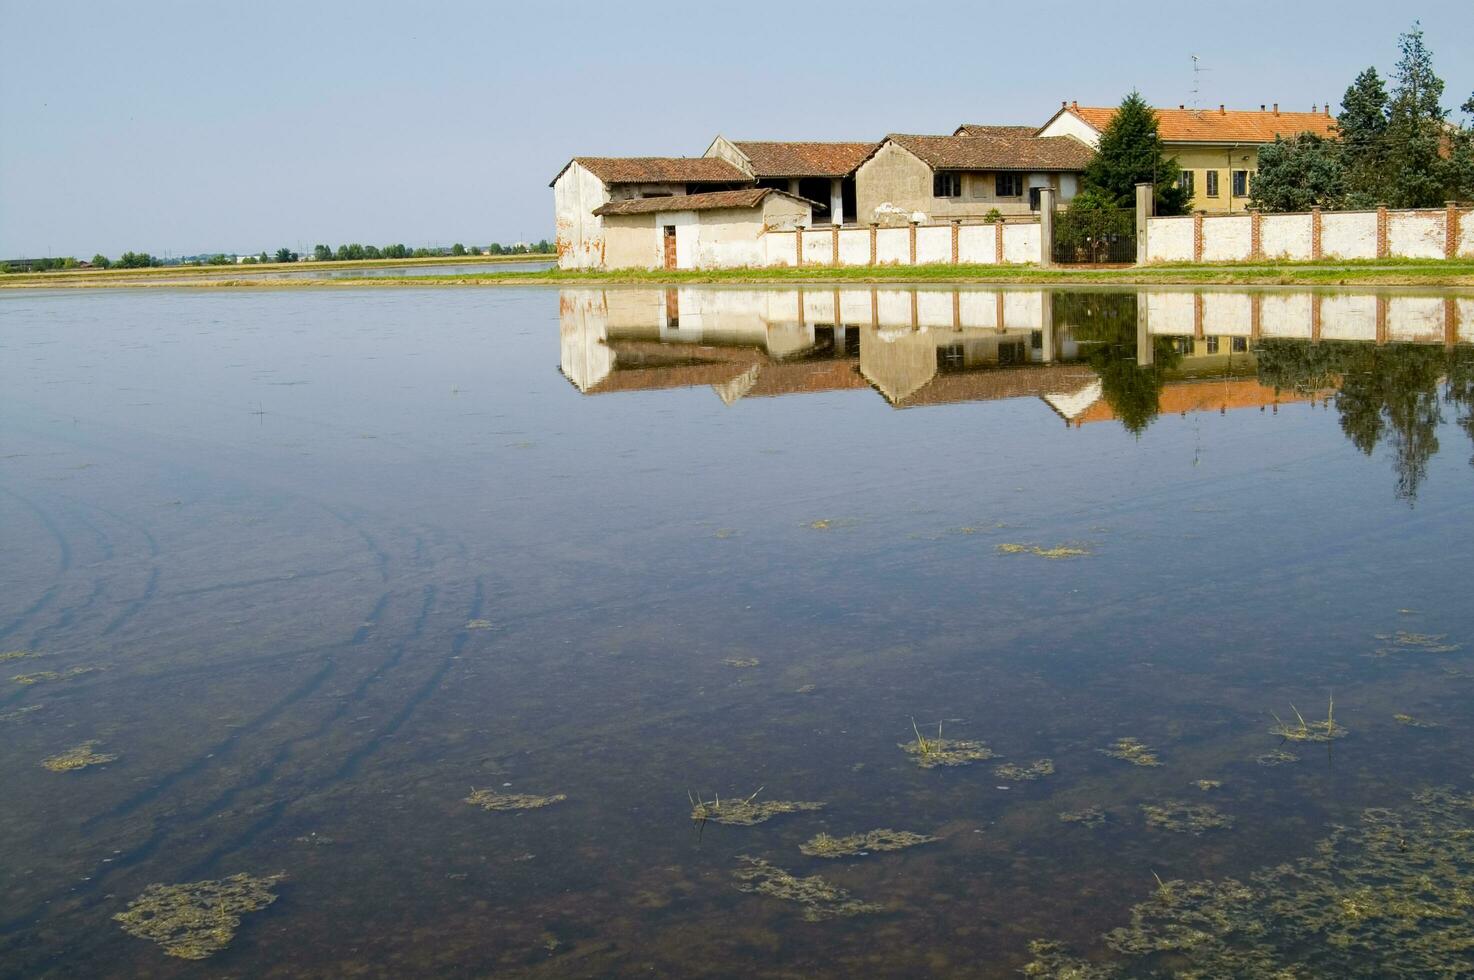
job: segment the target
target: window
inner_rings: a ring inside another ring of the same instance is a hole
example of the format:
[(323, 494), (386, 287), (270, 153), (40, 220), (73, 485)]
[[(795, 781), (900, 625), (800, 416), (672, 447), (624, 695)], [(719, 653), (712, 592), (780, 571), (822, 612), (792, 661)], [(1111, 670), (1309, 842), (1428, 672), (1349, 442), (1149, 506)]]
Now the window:
[(1234, 337), (1231, 342), (1231, 350), (1235, 353), (1245, 353), (1248, 349), (1248, 342), (1247, 338), (1241, 337)]
[(1217, 197), (1219, 194), (1219, 172), (1216, 170), (1209, 170), (1205, 172), (1205, 196), (1212, 197)]
[(1178, 185), (1190, 198), (1194, 193), (1194, 171), (1183, 169), (1179, 178)]
[(1000, 198), (1007, 197), (1020, 197), (1023, 192), (1023, 182), (1021, 174), (1013, 173), (1000, 173), (995, 175), (995, 196)]
[(971, 196), (975, 199), (985, 199), (987, 196), (986, 182), (984, 174), (972, 174), (969, 178), (970, 190)]
[(1005, 366), (1023, 363), (1026, 361), (1025, 344), (1021, 341), (1009, 343), (1001, 343), (998, 347), (998, 362), (999, 366)]
[(1216, 336), (1206, 338), (1207, 353), (1210, 355), (1215, 355), (1219, 353), (1220, 339)]
[(1248, 195), (1249, 179), (1249, 171), (1245, 170), (1237, 170), (1232, 172), (1232, 195), (1242, 197)]
[(937, 367), (939, 371), (958, 371), (963, 369), (965, 365), (965, 354), (963, 344), (937, 346), (936, 351)]
[(933, 196), (938, 197), (956, 198), (961, 196), (961, 175), (954, 172), (938, 172), (934, 174), (933, 187)]
[(1190, 356), (1193, 352), (1193, 340), (1189, 338), (1178, 338), (1175, 343), (1177, 353), (1184, 356)]

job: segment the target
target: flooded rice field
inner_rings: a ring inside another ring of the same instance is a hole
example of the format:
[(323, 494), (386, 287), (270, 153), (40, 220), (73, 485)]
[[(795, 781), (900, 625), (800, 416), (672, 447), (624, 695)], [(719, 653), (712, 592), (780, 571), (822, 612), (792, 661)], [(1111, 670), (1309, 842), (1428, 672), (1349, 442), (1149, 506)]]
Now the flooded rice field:
[(1464, 976), (1474, 939), (1474, 605), (1474, 299), (1468, 293), (787, 289), (36, 292), (0, 302), (0, 976), (1037, 976)]

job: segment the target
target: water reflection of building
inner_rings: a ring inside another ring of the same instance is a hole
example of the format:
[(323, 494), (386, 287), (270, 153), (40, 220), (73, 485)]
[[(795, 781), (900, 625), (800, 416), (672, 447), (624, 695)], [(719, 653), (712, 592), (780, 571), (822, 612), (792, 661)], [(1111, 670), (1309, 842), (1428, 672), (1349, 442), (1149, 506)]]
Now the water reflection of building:
[(1129, 310), (1132, 356), (1139, 365), (1161, 368), (1158, 412), (1179, 413), (1257, 408), (1317, 398), (1317, 390), (1286, 391), (1257, 380), (1256, 346), (1268, 340), (1455, 343), (1474, 330), (1474, 299), (1402, 295), (1162, 290), (1102, 293), (1099, 307), (1072, 302), (1081, 295), (1022, 289), (726, 289), (697, 287), (678, 289), (566, 290), (561, 301), (562, 371), (585, 394), (709, 385), (728, 404), (744, 398), (871, 387), (897, 408), (1026, 397), (1040, 398), (1072, 425), (1117, 417), (1101, 384), (1099, 350), (1110, 345), (1092, 318), (1122, 306)]

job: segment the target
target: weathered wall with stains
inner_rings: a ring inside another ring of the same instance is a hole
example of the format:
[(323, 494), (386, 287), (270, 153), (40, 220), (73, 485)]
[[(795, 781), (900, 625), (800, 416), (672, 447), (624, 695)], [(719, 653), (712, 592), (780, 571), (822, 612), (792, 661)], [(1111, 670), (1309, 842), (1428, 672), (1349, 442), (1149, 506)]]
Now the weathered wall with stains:
[[(1041, 231), (1038, 221), (957, 226), (957, 261), (961, 264), (996, 264), (999, 260), (999, 239), (1002, 238), (1002, 261), (1011, 264), (1038, 264), (1041, 256)], [(953, 224), (919, 224), (915, 229), (915, 265), (952, 263)], [(906, 227), (876, 227), (874, 249), (876, 265), (912, 265), (912, 228)], [(842, 228), (839, 232), (839, 266), (861, 266), (871, 264), (871, 228)], [(834, 233), (831, 227), (805, 230), (802, 234), (803, 264), (817, 266), (834, 265)], [(764, 236), (765, 263), (770, 266), (795, 266), (798, 260), (794, 232), (770, 229)]]
[(559, 267), (565, 269), (587, 269), (604, 267), (604, 245), (603, 220), (591, 212), (611, 199), (609, 192), (602, 181), (575, 161), (554, 182), (555, 226), (555, 245)]
[(1452, 249), (1459, 257), (1474, 257), (1474, 209), (1451, 212), (1446, 208), (1421, 210), (1329, 212), (1259, 215), (1259, 247), (1255, 250), (1252, 215), (1219, 216), (1155, 217), (1148, 220), (1147, 261), (1248, 261), (1256, 259), (1310, 259), (1443, 258), (1448, 256), (1451, 228), (1456, 229)]
[[(770, 264), (766, 236), (771, 230), (793, 229), (811, 220), (811, 206), (781, 195), (770, 195), (756, 208), (660, 212), (631, 215), (610, 215), (603, 219), (603, 268), (662, 268), (665, 262), (664, 228), (674, 226), (676, 269), (702, 269), (760, 267)], [(828, 232), (824, 233), (824, 261), (831, 257)]]

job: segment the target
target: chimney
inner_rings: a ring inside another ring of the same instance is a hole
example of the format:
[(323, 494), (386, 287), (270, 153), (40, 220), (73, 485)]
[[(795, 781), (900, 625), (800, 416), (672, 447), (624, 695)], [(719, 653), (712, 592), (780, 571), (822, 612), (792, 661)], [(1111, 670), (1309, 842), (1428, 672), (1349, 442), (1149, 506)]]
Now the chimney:
[(1061, 104), (1061, 108), (1064, 109), (1068, 107), (1068, 103), (1067, 100), (1062, 100)]
[(1327, 116), (1330, 116), (1329, 107), (1329, 103), (1327, 102), (1324, 107), (1324, 111)]
[(1260, 110), (1262, 112), (1266, 111), (1266, 105), (1261, 103)]
[(1078, 105), (1078, 101), (1072, 101), (1071, 108), (1077, 111), (1079, 107)]
[(1274, 102), (1273, 107), (1273, 111), (1274, 115), (1279, 116), (1279, 104)]
[(1220, 115), (1225, 115), (1226, 113), (1225, 105), (1220, 103), (1219, 109)]
[(1185, 104), (1179, 104), (1179, 110), (1185, 110)]
[(1318, 112), (1318, 104), (1312, 104), (1312, 108), (1311, 110), (1312, 114)]

